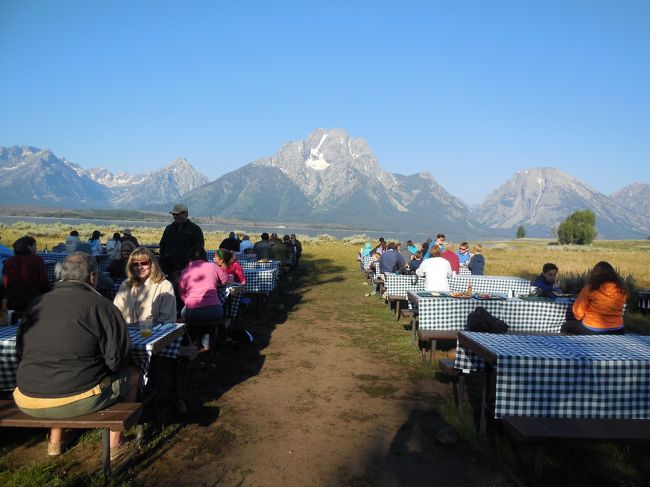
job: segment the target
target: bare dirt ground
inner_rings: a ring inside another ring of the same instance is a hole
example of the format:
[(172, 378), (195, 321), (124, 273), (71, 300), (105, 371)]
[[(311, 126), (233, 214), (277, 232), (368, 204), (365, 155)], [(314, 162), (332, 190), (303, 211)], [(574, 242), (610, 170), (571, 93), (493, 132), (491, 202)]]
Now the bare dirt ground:
[[(392, 361), (380, 359), (350, 342), (349, 326), (373, 334), (373, 320), (352, 310), (370, 305), (377, 308), (383, 306), (377, 299), (369, 303), (356, 270), (323, 259), (306, 263), (307, 269), (291, 280), (258, 319), (248, 321), (259, 340), (254, 347), (225, 349), (216, 362), (198, 381), (205, 395), (190, 405), (190, 418), (197, 420), (170, 438), (138, 471), (134, 481), (148, 485), (302, 486), (311, 485), (381, 485), (389, 486), (434, 485), (504, 485), (503, 475), (463, 444), (447, 447), (436, 443), (436, 432), (446, 424), (437, 411), (437, 405), (449, 402), (450, 388), (432, 379), (413, 381), (405, 369)], [(278, 309), (277, 303), (283, 303), (284, 310)]]

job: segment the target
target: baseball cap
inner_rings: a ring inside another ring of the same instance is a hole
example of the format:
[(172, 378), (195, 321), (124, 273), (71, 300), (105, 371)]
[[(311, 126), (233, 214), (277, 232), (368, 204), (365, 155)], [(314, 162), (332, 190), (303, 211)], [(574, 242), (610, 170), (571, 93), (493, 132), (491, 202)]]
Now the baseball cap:
[(174, 206), (170, 213), (177, 213), (188, 212), (188, 207), (182, 204), (178, 204)]

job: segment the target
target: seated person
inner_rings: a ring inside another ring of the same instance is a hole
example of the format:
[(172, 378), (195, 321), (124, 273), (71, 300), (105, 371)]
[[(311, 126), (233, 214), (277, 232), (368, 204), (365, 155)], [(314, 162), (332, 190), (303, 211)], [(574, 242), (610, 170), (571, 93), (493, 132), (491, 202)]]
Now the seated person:
[(374, 252), (371, 257), (371, 259), (367, 266), (367, 270), (375, 273), (379, 273), (380, 272), (379, 267), (379, 262), (381, 257), (381, 253), (377, 252)]
[[(96, 260), (88, 254), (74, 253), (66, 258), (61, 273), (62, 280), (56, 283), (53, 291), (37, 297), (27, 310), (17, 336), (16, 345), (18, 364), (14, 397), (17, 406), (28, 415), (41, 418), (69, 418), (101, 410), (120, 400), (131, 402), (137, 401), (139, 374), (135, 367), (126, 365), (131, 343), (125, 322), (117, 309), (94, 290), (98, 271)], [(64, 445), (62, 429), (54, 427), (51, 431), (47, 454), (53, 456), (61, 454)], [(110, 431), (110, 456), (113, 461), (126, 450), (120, 431)]]
[(34, 298), (50, 290), (50, 286), (44, 262), (42, 258), (36, 255), (36, 240), (29, 236), (24, 236), (15, 241), (13, 245), (14, 256), (5, 260), (2, 268), (3, 282), (7, 303), (7, 310), (24, 311)]
[(135, 250), (136, 246), (130, 241), (126, 241), (122, 243), (120, 251), (120, 258), (111, 262), (108, 267), (108, 272), (111, 279), (115, 280), (122, 279), (126, 279), (127, 275), (126, 270), (128, 259), (131, 253)]
[(228, 251), (224, 249), (220, 249), (215, 253), (214, 262), (221, 268), (222, 268), (230, 281), (230, 276), (232, 276), (232, 280), (243, 285), (246, 281), (245, 274), (243, 269), (237, 260), (234, 252)]
[(285, 245), (283, 241), (277, 239), (271, 244), (270, 255), (271, 259), (274, 260), (280, 261), (280, 265), (284, 267), (289, 265), (292, 253), (292, 249)]
[(236, 232), (230, 232), (228, 237), (226, 238), (220, 243), (219, 248), (229, 250), (235, 252), (240, 251), (240, 245), (241, 241), (237, 237)]
[(92, 251), (92, 255), (97, 256), (103, 254), (104, 250), (101, 241), (101, 237), (104, 235), (98, 230), (94, 230), (90, 238), (87, 243), (91, 246)]
[(468, 268), (470, 269), (472, 275), (484, 275), (485, 258), (482, 254), (482, 247), (479, 243), (474, 246), (474, 253), (471, 257), (468, 264)]
[(176, 321), (177, 314), (176, 299), (172, 284), (165, 277), (156, 258), (149, 249), (140, 246), (132, 252), (128, 259), (126, 269), (127, 278), (121, 285), (114, 299), (115, 306), (119, 309), (127, 324), (136, 324), (142, 321), (151, 320), (155, 323), (167, 323)]
[(423, 261), (422, 257), (422, 253), (420, 250), (416, 251), (412, 258), (409, 262), (408, 264), (409, 268), (413, 271), (416, 271), (419, 267)]
[(395, 242), (388, 243), (385, 251), (381, 255), (379, 262), (380, 273), (396, 273), (406, 266), (403, 256), (397, 251)]
[(467, 242), (461, 242), (457, 254), (459, 259), (459, 263), (461, 267), (467, 267), (468, 264), (471, 257), (471, 253), (469, 251), (469, 246)]
[(261, 234), (261, 240), (255, 243), (253, 247), (254, 252), (257, 256), (259, 260), (269, 260), (270, 256), (271, 245), (269, 241), (269, 234), (265, 232)]
[(69, 234), (65, 241), (66, 251), (67, 254), (71, 254), (76, 251), (75, 250), (75, 245), (77, 242), (81, 242), (79, 235), (79, 232), (75, 230), (72, 230)]
[(458, 274), (460, 271), (460, 261), (458, 255), (454, 251), (455, 245), (451, 242), (447, 242), (444, 251), (441, 251), (441, 257), (445, 259), (450, 263), (452, 270), (453, 274)]
[(425, 278), (425, 291), (435, 291), (450, 292), (448, 277), (453, 275), (450, 263), (445, 259), (440, 256), (440, 248), (436, 245), (429, 247), (430, 258), (423, 261), (416, 271), (416, 275)]
[(123, 234), (121, 240), (123, 242), (129, 241), (134, 244), (135, 248), (139, 247), (140, 246), (138, 241), (136, 237), (132, 235), (132, 231), (130, 228), (126, 228), (123, 230)]
[(249, 235), (244, 235), (240, 243), (239, 247), (239, 251), (243, 253), (248, 253), (253, 252), (253, 244), (250, 240), (250, 239)]
[[(189, 264), (180, 274), (178, 285), (179, 295), (184, 304), (180, 315), (188, 322), (214, 321), (221, 319), (224, 315), (224, 310), (218, 294), (217, 286), (227, 284), (228, 278), (223, 268), (207, 261), (207, 255), (205, 249), (200, 246), (193, 246), (188, 254)], [(210, 349), (210, 335), (195, 327), (190, 327), (189, 332), (192, 342), (198, 345), (200, 339), (205, 350)], [(215, 259), (220, 258), (229, 250), (218, 249), (215, 254)]]
[(608, 262), (601, 261), (594, 266), (588, 276), (586, 285), (579, 293), (571, 309), (573, 316), (568, 316), (567, 322), (562, 326), (562, 333), (583, 334), (622, 334), (624, 330), (623, 314), (628, 294), (622, 279)]
[(562, 289), (557, 285), (556, 280), (557, 274), (559, 269), (554, 263), (547, 263), (543, 265), (542, 272), (531, 284), (531, 286), (536, 288), (536, 294), (542, 296), (550, 297), (556, 294), (562, 294)]
[(106, 246), (106, 252), (108, 255), (109, 262), (113, 261), (120, 258), (120, 253), (122, 242), (121, 235), (117, 232), (115, 232), (112, 238), (107, 241)]

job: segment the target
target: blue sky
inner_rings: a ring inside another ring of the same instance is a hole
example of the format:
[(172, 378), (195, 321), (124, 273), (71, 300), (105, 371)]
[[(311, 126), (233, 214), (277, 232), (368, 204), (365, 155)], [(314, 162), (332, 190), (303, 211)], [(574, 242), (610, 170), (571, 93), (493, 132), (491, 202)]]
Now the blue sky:
[(516, 171), (544, 165), (562, 169), (607, 195), (633, 181), (649, 182), (647, 174), (650, 152), (650, 1), (532, 1), (294, 2), (286, 1), (206, 2), (60, 1), (0, 0), (0, 145), (32, 145), (47, 148), (85, 167), (102, 166), (115, 171), (141, 172), (159, 167), (182, 156), (212, 179), (253, 160), (273, 154), (287, 141), (303, 139), (315, 128), (343, 127), (354, 137), (366, 138), (385, 170), (408, 174), (428, 169), (449, 192), (469, 203), (477, 203)]

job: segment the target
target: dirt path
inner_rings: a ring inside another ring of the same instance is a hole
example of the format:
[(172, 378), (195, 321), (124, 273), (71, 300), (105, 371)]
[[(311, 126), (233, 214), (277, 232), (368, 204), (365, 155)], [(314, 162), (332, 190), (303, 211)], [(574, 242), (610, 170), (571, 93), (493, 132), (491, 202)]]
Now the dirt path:
[[(432, 380), (413, 382), (395, 362), (379, 359), (351, 343), (350, 327), (372, 333), (374, 323), (367, 316), (351, 322), (355, 308), (381, 308), (379, 301), (369, 302), (353, 261), (342, 267), (312, 256), (300, 277), (294, 277), (274, 304), (251, 326), (260, 340), (253, 349), (225, 349), (214, 367), (200, 370), (206, 375), (200, 381), (204, 396), (190, 405), (190, 418), (207, 425), (189, 425), (163, 442), (157, 452), (141, 466), (135, 482), (150, 485), (303, 486), (308, 485), (498, 485), (504, 482), (500, 474), (480, 461), (463, 445), (445, 447), (436, 443), (435, 434), (445, 423), (436, 410), (436, 405), (448, 403), (449, 388)], [(279, 302), (284, 303), (285, 310), (276, 309)], [(219, 398), (210, 402), (209, 395)]]

